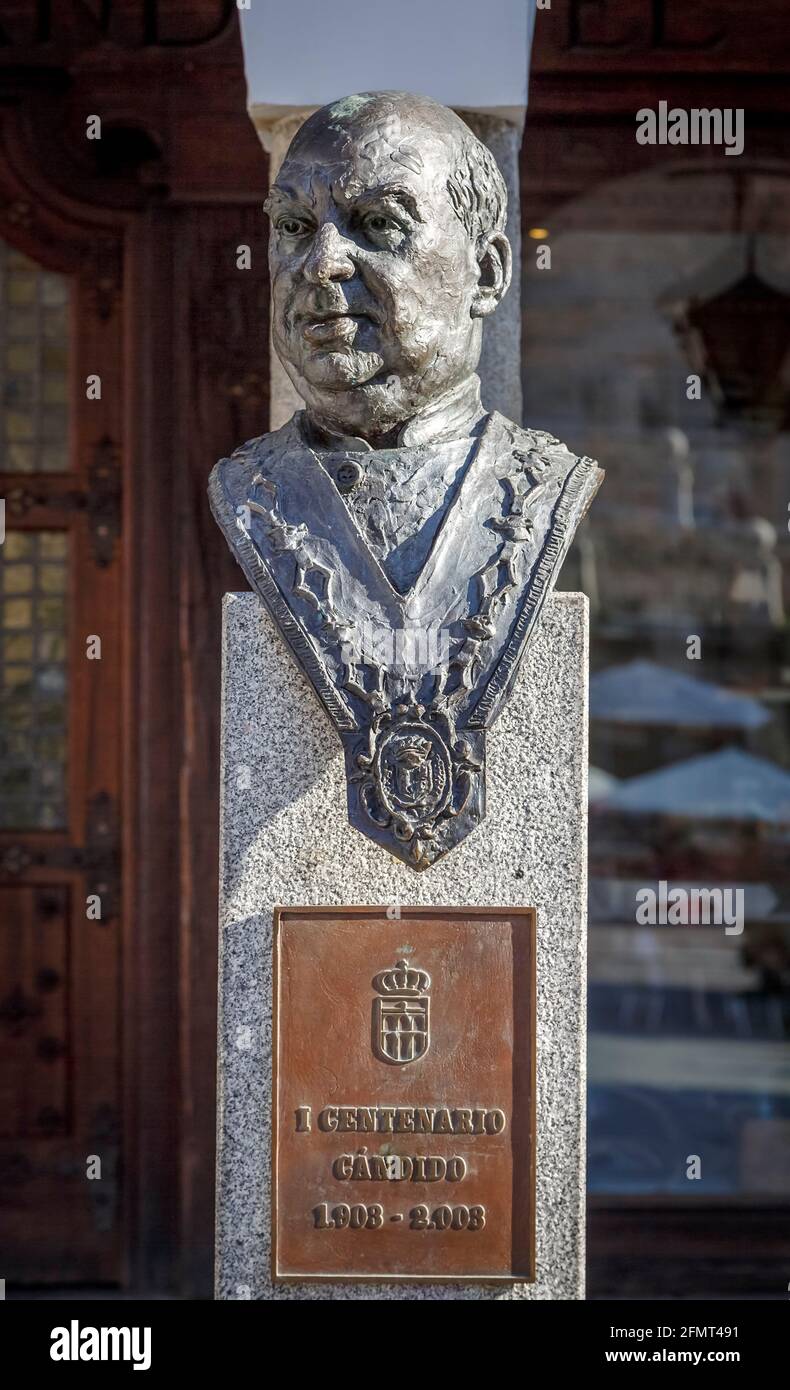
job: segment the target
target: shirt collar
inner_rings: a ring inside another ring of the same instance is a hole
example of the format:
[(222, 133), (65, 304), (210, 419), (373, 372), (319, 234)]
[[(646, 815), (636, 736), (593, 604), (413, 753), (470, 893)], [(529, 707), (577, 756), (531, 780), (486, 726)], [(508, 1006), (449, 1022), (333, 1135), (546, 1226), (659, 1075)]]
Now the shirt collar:
[[(461, 383), (431, 402), (420, 412), (404, 424), (398, 434), (395, 447), (414, 447), (435, 441), (469, 437), (474, 426), (485, 414), (481, 401), (479, 376), (473, 373)], [(300, 425), (305, 436), (321, 447), (352, 452), (372, 451), (372, 446), (360, 437), (332, 431), (314, 421), (306, 410), (300, 412)]]

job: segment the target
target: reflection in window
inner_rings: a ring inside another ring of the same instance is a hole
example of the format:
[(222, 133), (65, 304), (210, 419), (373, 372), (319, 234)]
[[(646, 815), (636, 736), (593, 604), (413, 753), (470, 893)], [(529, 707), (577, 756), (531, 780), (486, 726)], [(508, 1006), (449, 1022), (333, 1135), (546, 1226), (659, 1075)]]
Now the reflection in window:
[(20, 252), (0, 241), (0, 388), (2, 392), (2, 414), (0, 418), (0, 471), (26, 474), (63, 472), (68, 470), (68, 348), (68, 280), (63, 276), (43, 269)]
[(67, 627), (68, 537), (64, 531), (9, 531), (0, 550), (0, 829), (53, 829), (65, 826), (67, 819), (66, 761), (67, 715)]
[[(790, 574), (787, 500), (790, 495), (790, 435), (781, 425), (786, 409), (755, 422), (723, 419), (710, 390), (688, 392), (690, 365), (666, 315), (665, 298), (679, 283), (696, 282), (727, 253), (744, 254), (740, 239), (714, 231), (703, 221), (710, 190), (702, 181), (689, 201), (689, 181), (652, 178), (625, 182), (562, 210), (567, 229), (554, 231), (551, 277), (526, 266), (525, 309), (529, 329), (524, 368), (526, 420), (599, 459), (608, 476), (562, 574), (562, 588), (587, 590), (592, 612), (589, 1006), (589, 1183), (593, 1192), (694, 1195), (790, 1193)], [(764, 234), (753, 248), (760, 273), (771, 285), (790, 287), (788, 239)], [(686, 895), (673, 914), (665, 896), (676, 888)], [(706, 890), (721, 893), (720, 903), (698, 895)]]

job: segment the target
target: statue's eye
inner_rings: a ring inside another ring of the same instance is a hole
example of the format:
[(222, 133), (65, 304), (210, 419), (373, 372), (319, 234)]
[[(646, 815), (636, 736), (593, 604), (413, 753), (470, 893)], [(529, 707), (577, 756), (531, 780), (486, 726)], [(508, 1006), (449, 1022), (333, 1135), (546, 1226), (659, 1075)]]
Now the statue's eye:
[(363, 218), (363, 227), (366, 235), (375, 240), (385, 239), (390, 242), (394, 239), (402, 239), (405, 232), (396, 219), (380, 212), (370, 212)]
[(286, 236), (293, 237), (297, 237), (306, 234), (309, 229), (306, 223), (297, 218), (285, 216), (278, 219), (276, 225), (277, 231)]

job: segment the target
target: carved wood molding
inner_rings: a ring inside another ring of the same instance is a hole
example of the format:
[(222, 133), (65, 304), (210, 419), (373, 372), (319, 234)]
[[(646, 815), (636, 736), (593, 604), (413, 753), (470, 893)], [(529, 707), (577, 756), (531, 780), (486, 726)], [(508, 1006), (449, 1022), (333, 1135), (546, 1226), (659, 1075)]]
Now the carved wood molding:
[(65, 195), (45, 178), (40, 162), (30, 114), (20, 107), (6, 109), (0, 108), (0, 235), (47, 268), (69, 274), (80, 273), (88, 281), (94, 274), (104, 279), (111, 275), (115, 287), (120, 283), (122, 240), (128, 217), (111, 209), (99, 210)]
[(12, 67), (46, 66), (61, 63), (72, 68), (85, 56), (100, 48), (107, 55), (117, 52), (137, 61), (153, 61), (169, 55), (198, 54), (207, 49), (215, 49), (231, 38), (236, 27), (237, 0), (192, 0), (188, 7), (180, 0), (103, 0), (101, 4), (87, 4), (82, 0), (38, 0), (37, 4), (7, 6), (0, 16), (0, 38), (3, 48), (4, 63)]

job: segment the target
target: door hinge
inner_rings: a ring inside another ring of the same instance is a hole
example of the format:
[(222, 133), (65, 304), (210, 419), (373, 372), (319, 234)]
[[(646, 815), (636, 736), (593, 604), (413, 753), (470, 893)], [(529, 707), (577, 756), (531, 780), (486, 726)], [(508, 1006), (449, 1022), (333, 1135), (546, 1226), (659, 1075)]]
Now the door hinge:
[(61, 490), (36, 491), (32, 479), (24, 484), (10, 489), (5, 497), (9, 517), (21, 517), (34, 508), (52, 508), (61, 510), (86, 512), (94, 560), (100, 568), (108, 568), (114, 557), (114, 546), (121, 533), (122, 499), (120, 449), (110, 436), (106, 434), (95, 443), (89, 468), (87, 489), (67, 488)]
[(121, 866), (119, 816), (116, 802), (107, 792), (101, 791), (87, 803), (85, 846), (63, 845), (49, 847), (16, 841), (6, 845), (0, 851), (0, 873), (9, 877), (20, 877), (27, 869), (40, 867), (81, 871), (84, 875), (86, 896), (98, 896), (101, 903), (100, 921), (105, 925), (119, 914), (121, 886), (120, 876)]

